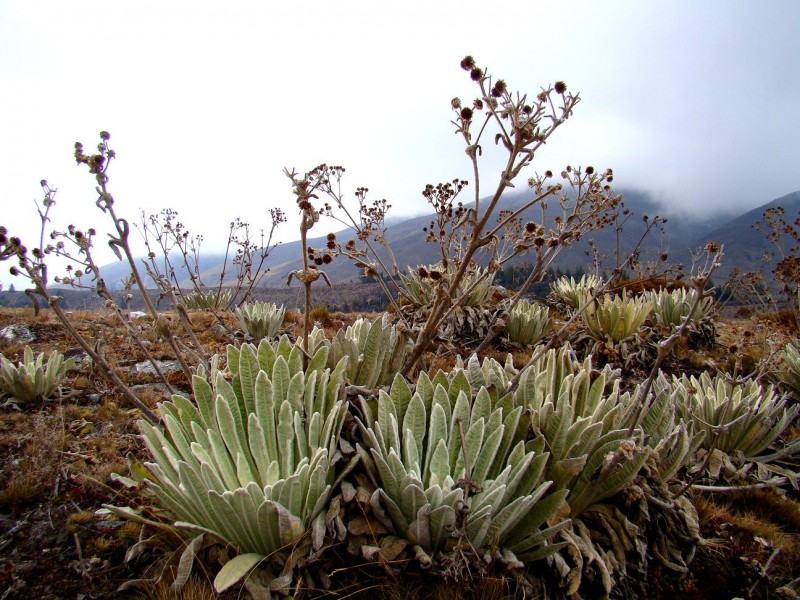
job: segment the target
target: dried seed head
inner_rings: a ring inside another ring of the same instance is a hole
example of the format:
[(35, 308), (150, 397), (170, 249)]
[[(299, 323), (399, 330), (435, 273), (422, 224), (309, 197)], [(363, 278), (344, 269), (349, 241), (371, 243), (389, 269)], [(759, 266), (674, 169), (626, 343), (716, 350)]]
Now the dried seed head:
[(466, 107), (461, 110), (460, 115), (463, 120), (468, 121), (472, 119), (473, 113), (472, 109)]
[(563, 94), (566, 92), (567, 88), (566, 84), (562, 81), (557, 81), (554, 85), (554, 90), (559, 94)]
[(465, 70), (469, 71), (475, 68), (475, 61), (471, 55), (467, 55), (461, 62), (461, 68)]
[(705, 249), (705, 251), (710, 254), (712, 254), (716, 253), (720, 251), (720, 244), (715, 241), (710, 241), (706, 244)]
[(506, 83), (501, 79), (496, 82), (491, 91), (491, 95), (496, 98), (501, 97), (507, 90)]
[(483, 74), (482, 70), (476, 67), (471, 70), (470, 74), (470, 78), (474, 81), (479, 81), (483, 78)]

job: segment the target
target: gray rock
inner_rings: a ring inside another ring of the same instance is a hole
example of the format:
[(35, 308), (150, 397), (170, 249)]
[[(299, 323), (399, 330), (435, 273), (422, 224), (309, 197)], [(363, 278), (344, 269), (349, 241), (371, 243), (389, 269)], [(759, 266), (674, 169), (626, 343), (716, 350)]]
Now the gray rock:
[(12, 324), (0, 329), (0, 339), (7, 342), (29, 343), (33, 341), (37, 338), (26, 325), (20, 324)]
[[(159, 367), (164, 374), (168, 373), (181, 371), (181, 366), (177, 361), (171, 360), (166, 361), (156, 361)], [(150, 361), (143, 361), (134, 365), (132, 369), (132, 373), (156, 374), (156, 371)]]
[(130, 320), (134, 320), (148, 318), (149, 315), (147, 313), (140, 311), (130, 311), (129, 316)]

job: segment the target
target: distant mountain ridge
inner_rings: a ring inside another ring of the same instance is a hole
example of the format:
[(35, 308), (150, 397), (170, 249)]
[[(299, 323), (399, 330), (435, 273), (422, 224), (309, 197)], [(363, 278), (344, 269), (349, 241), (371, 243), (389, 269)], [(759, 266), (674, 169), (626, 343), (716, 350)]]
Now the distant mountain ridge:
[[(732, 268), (737, 266), (745, 271), (764, 268), (763, 255), (771, 247), (764, 233), (753, 230), (752, 224), (762, 219), (763, 212), (769, 207), (784, 206), (788, 221), (793, 221), (800, 212), (800, 191), (793, 192), (721, 223), (710, 215), (705, 221), (683, 215), (671, 215), (646, 193), (635, 190), (619, 190), (632, 216), (626, 221), (620, 234), (620, 248), (623, 256), (635, 246), (644, 231), (643, 215), (668, 217), (664, 238), (657, 231), (646, 238), (642, 253), (643, 260), (668, 252), (670, 262), (691, 263), (691, 250), (702, 248), (710, 239), (725, 244), (725, 257), (715, 280), (724, 280)], [(423, 227), (427, 226), (432, 218), (430, 214), (393, 222), (388, 228), (387, 236), (398, 264), (403, 269), (408, 265), (430, 264), (438, 260), (434, 246), (425, 242)], [(554, 265), (563, 269), (592, 268), (591, 260), (586, 254), (589, 239), (594, 239), (601, 251), (608, 255), (611, 265), (617, 241), (613, 226), (589, 235), (563, 252)], [(285, 286), (290, 272), (300, 268), (301, 252), (300, 241), (282, 244), (273, 250), (267, 261), (269, 271), (262, 281), (261, 287), (277, 288)], [(362, 272), (346, 259), (340, 256), (323, 268), (331, 281), (337, 283), (358, 280)], [(218, 283), (224, 260), (223, 253), (209, 253), (201, 256), (201, 280), (210, 286)], [(108, 287), (119, 288), (119, 282), (128, 275), (127, 263), (110, 263), (100, 269)], [(506, 194), (500, 209), (516, 210), (531, 196), (523, 192)], [(311, 230), (323, 234), (308, 241), (309, 245), (320, 248), (325, 246), (328, 230), (324, 218)], [(350, 229), (336, 231), (337, 241), (343, 244), (355, 235)], [(531, 260), (530, 256), (523, 256), (517, 260)], [(233, 277), (230, 269), (226, 281)]]

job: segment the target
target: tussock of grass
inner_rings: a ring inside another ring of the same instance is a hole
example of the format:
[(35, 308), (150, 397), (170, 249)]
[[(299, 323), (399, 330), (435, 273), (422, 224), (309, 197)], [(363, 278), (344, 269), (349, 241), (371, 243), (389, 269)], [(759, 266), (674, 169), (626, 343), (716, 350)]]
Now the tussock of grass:
[(764, 565), (774, 551), (779, 548), (771, 572), (782, 580), (796, 578), (800, 573), (800, 505), (779, 495), (772, 489), (743, 491), (719, 497), (697, 496), (695, 502), (701, 522), (708, 531), (703, 533), (713, 541), (706, 545), (712, 551), (723, 555), (725, 561), (738, 557), (751, 558)]

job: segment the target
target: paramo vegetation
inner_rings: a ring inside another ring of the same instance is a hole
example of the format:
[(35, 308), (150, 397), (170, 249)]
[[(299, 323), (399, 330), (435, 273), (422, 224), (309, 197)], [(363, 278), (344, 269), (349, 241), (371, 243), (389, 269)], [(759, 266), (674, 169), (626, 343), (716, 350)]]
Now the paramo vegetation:
[[(466, 56), (461, 64), (473, 86), (473, 100), (452, 99), (451, 118), (475, 177), (424, 186), (434, 214), (424, 234), (437, 251), (437, 264), (397, 265), (386, 235), (387, 200), (369, 200), (369, 189), (357, 188), (350, 203), (342, 191), (344, 167), (320, 165), (307, 172), (285, 171), (301, 217), (302, 254), (289, 278), (302, 284), (305, 305), (300, 313), (254, 299), (284, 213), (271, 209), (269, 233), (257, 239), (247, 223), (232, 222), (228, 235), (231, 278), (212, 284), (202, 279), (200, 244), (168, 209), (133, 226), (118, 212), (108, 173), (116, 156), (105, 131), (93, 152), (76, 143), (75, 158), (97, 180), (96, 206), (111, 225), (110, 247), (131, 266), (124, 302), (110, 292), (95, 260), (96, 230), (75, 225), (47, 233), (56, 191), (43, 181), (42, 238), (34, 248), (0, 228), (0, 255), (28, 284), (36, 319), (56, 323), (62, 336), (46, 356), (18, 343), (5, 344), (0, 371), (4, 425), (68, 414), (87, 423), (59, 437), (57, 455), (57, 481), (48, 502), (60, 502), (60, 481), (100, 490), (71, 501), (78, 510), (67, 519), (77, 547), (73, 575), (90, 593), (154, 597), (390, 597), (511, 597), (576, 598), (705, 596), (719, 582), (700, 576), (724, 558), (730, 595), (793, 598), (800, 593), (799, 401), (797, 225), (772, 214), (773, 240), (782, 253), (778, 271), (761, 279), (736, 274), (721, 296), (710, 282), (725, 250), (711, 240), (684, 273), (668, 264), (666, 255), (647, 261), (636, 249), (605, 270), (597, 260), (590, 275), (552, 280), (547, 297), (531, 298), (530, 287), (543, 281), (564, 248), (600, 229), (617, 226), (624, 207), (612, 188), (613, 170), (568, 166), (558, 172), (532, 170), (537, 151), (572, 115), (581, 97), (560, 81), (523, 95)], [(333, 315), (313, 304), (314, 288), (326, 283), (325, 264), (346, 259), (382, 287), (390, 307), (381, 315)], [(93, 290), (106, 304), (94, 326), (61, 307), (54, 283)], [(0, 514), (19, 514), (41, 491), (17, 473), (1, 476)], [(8, 598), (32, 589), (13, 554), (0, 555)], [(83, 443), (102, 432), (109, 441), (105, 472), (90, 469), (91, 452), (64, 446)], [(308, 233), (335, 218), (353, 230), (347, 241), (328, 234), (324, 247), (310, 247)], [(496, 275), (525, 256), (529, 268), (513, 290), (495, 284)], [(768, 307), (760, 321), (752, 315), (733, 322), (722, 298)], [(93, 588), (93, 570), (118, 563), (114, 590)], [(527, 183), (530, 199), (518, 210), (504, 210), (503, 193)], [(135, 259), (130, 238), (134, 228), (144, 236), (148, 255)], [(500, 173), (486, 173), (482, 160), (492, 152), (504, 158)], [(53, 256), (68, 260), (67, 273), (53, 278), (48, 262)], [(89, 531), (118, 531), (106, 546), (86, 537)], [(147, 310), (134, 316), (126, 302), (141, 295)], [(756, 495), (763, 510), (781, 514), (765, 516), (748, 509)], [(147, 365), (150, 376), (130, 375), (132, 363)], [(0, 540), (0, 553), (14, 544), (14, 531)], [(646, 236), (662, 225), (649, 219)]]

